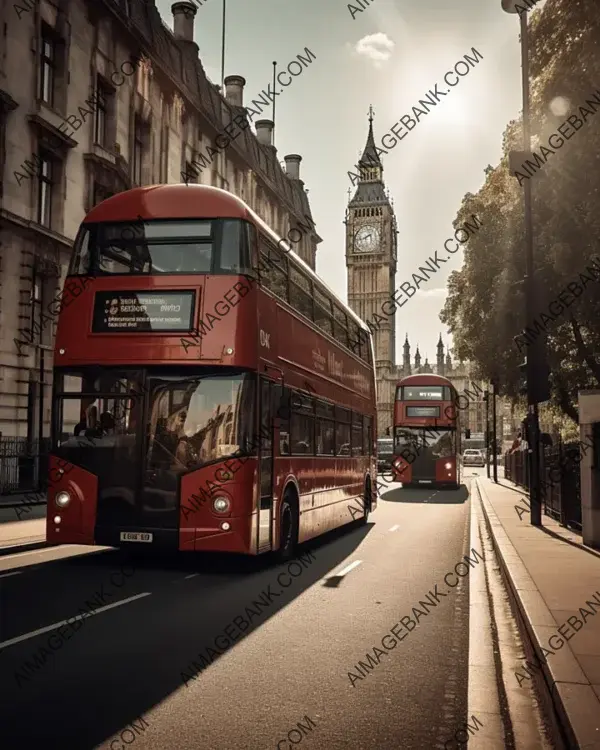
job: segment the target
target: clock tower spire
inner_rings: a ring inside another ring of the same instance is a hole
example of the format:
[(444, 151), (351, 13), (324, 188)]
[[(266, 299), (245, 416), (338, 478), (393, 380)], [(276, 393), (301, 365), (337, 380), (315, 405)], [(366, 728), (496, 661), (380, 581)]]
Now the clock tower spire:
[(371, 106), (368, 113), (369, 126), (366, 143), (358, 164), (360, 175), (353, 196), (349, 201), (346, 213), (346, 263), (348, 271), (348, 305), (368, 324), (373, 333), (378, 394), (378, 433), (384, 436), (387, 427), (391, 426), (395, 391), (396, 366), (395, 347), (395, 315), (386, 311), (394, 291), (397, 262), (397, 222), (383, 180), (383, 166), (375, 144), (373, 129), (374, 112)]

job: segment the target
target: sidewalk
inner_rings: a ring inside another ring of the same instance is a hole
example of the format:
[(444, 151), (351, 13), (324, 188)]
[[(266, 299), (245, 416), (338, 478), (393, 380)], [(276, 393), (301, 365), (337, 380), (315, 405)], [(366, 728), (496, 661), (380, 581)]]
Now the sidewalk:
[(46, 546), (46, 533), (45, 506), (44, 508), (44, 517), (33, 518), (32, 520), (12, 521), (8, 521), (0, 523), (0, 557), (6, 555), (30, 550), (40, 548)]
[(479, 476), (475, 481), (501, 567), (508, 583), (509, 594), (515, 603), (530, 642), (524, 639), (527, 656), (523, 661), (523, 668), (512, 677), (520, 687), (533, 678), (542, 691), (549, 695), (567, 739), (568, 747), (589, 750), (600, 750), (600, 554), (583, 546), (580, 537), (562, 527), (550, 517), (542, 515), (543, 530), (529, 524), (529, 512), (519, 514), (514, 507), (525, 508), (525, 504), (519, 500), (526, 495), (502, 477), (497, 485), (486, 477)]

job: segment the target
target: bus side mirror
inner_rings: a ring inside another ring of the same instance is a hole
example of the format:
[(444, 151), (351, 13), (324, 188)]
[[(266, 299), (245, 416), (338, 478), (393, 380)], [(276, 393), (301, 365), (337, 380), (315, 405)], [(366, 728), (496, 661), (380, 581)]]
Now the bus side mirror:
[(471, 432), (469, 428), (466, 428), (465, 431), (465, 439), (470, 439), (471, 435)]
[(389, 436), (390, 434), (390, 427), (387, 427), (386, 430), (386, 436)]

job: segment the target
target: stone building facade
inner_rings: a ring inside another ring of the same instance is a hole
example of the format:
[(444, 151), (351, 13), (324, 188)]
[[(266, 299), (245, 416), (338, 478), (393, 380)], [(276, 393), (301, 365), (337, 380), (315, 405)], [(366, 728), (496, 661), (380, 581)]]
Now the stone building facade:
[(482, 396), (485, 388), (484, 382), (472, 377), (472, 368), (468, 362), (453, 363), (449, 349), (445, 351), (441, 336), (437, 345), (436, 364), (432, 366), (426, 357), (423, 363), (418, 347), (412, 361), (410, 344), (407, 336), (403, 345), (402, 364), (396, 364), (396, 333), (397, 311), (386, 314), (385, 303), (393, 299), (398, 258), (398, 229), (392, 201), (383, 179), (383, 165), (376, 150), (373, 129), (373, 114), (370, 110), (367, 141), (359, 162), (359, 179), (346, 211), (346, 264), (348, 271), (348, 304), (365, 322), (374, 322), (373, 340), (375, 355), (378, 409), (378, 436), (385, 436), (391, 428), (397, 381), (406, 376), (419, 373), (435, 373), (447, 377), (461, 394), (467, 390), (475, 395), (461, 413), (462, 427), (467, 427), (476, 433), (485, 431), (485, 403)]
[[(265, 119), (255, 122), (256, 134), (248, 124), (248, 110), (244, 105), (244, 77), (237, 75), (225, 78), (225, 93), (207, 79), (194, 38), (195, 3), (185, 0), (172, 4), (173, 32), (163, 22), (153, 0), (29, 0), (0, 4), (0, 319), (0, 435), (32, 439), (49, 434), (54, 321), (46, 310), (62, 287), (75, 234), (86, 212), (109, 195), (140, 185), (181, 182), (191, 165), (201, 163), (193, 181), (229, 190), (245, 200), (281, 237), (300, 225), (310, 228), (294, 239), (294, 250), (314, 269), (318, 237), (300, 173), (301, 155), (285, 155), (285, 170), (272, 143), (273, 122)], [(242, 133), (225, 148), (215, 148), (209, 165), (200, 159), (235, 120)]]

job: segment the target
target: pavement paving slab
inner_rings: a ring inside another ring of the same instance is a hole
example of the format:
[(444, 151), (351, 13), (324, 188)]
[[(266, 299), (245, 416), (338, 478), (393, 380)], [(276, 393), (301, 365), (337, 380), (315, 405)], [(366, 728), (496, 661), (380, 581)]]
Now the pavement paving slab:
[[(531, 643), (539, 655), (543, 648), (554, 651), (547, 655), (541, 668), (529, 670), (548, 692), (572, 748), (600, 748), (600, 554), (581, 544), (581, 538), (548, 516), (542, 518), (543, 528), (532, 527), (529, 522), (529, 514), (518, 513), (516, 507), (522, 508), (521, 495), (510, 482), (503, 479), (497, 484), (484, 477), (478, 477), (477, 484), (482, 504), (500, 562)], [(529, 678), (524, 660), (521, 680)], [(515, 673), (515, 687), (520, 683)]]
[(46, 534), (45, 507), (44, 510), (44, 517), (18, 521), (16, 520), (0, 522), (0, 556), (46, 546)]

